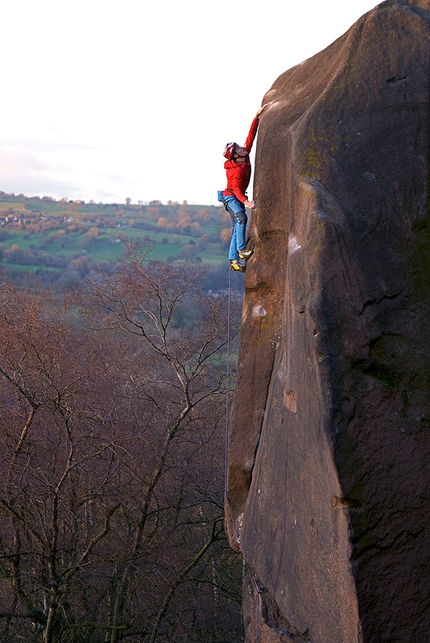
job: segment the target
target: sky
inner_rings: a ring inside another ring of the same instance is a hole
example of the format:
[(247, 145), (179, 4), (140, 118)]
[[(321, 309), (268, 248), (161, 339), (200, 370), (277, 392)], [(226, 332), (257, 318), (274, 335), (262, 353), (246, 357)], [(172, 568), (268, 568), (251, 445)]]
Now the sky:
[(9, 193), (109, 203), (172, 201), (210, 205), (216, 203), (216, 191), (225, 187), (222, 150), (229, 140), (244, 144), (250, 124), (266, 93), (281, 74), (327, 47), (350, 28), (359, 17), (380, 3), (371, 0), (207, 0), (5, 0), (0, 8), (2, 35), (0, 40), (1, 76), (0, 137), (0, 190)]

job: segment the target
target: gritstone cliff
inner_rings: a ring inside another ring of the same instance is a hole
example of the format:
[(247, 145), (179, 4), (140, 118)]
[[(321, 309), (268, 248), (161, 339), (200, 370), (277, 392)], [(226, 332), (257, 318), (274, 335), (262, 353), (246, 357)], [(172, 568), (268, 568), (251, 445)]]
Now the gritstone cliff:
[(430, 0), (386, 1), (364, 16), (344, 35), (323, 52), (281, 75), (262, 101), (273, 103), (262, 116), (257, 147), (254, 195), (259, 207), (253, 214), (250, 231), (256, 250), (246, 272), (238, 382), (231, 417), (226, 519), (231, 546), (242, 550), (248, 571), (244, 589), (246, 641), (312, 643), (423, 643), (430, 640), (430, 545), (429, 516), (430, 408), (430, 198), (429, 186)]

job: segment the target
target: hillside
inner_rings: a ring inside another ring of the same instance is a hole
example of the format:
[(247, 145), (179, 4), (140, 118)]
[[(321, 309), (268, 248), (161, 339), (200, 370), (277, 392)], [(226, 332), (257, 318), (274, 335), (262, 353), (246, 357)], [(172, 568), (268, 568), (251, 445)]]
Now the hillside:
[(29, 272), (42, 277), (46, 283), (60, 282), (63, 286), (72, 283), (86, 275), (97, 264), (115, 260), (121, 253), (124, 241), (141, 241), (153, 248), (152, 259), (176, 261), (190, 258), (207, 263), (213, 271), (222, 266), (226, 255), (225, 244), (230, 234), (230, 222), (223, 208), (213, 206), (152, 202), (145, 204), (108, 204), (63, 200), (57, 201), (49, 197), (28, 197), (0, 192), (0, 269), (6, 270), (16, 281)]

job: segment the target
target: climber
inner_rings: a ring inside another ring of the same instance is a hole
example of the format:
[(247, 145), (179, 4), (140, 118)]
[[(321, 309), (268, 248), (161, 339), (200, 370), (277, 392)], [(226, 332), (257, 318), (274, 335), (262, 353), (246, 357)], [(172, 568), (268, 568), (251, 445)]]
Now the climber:
[(230, 214), (233, 228), (229, 252), (231, 270), (245, 272), (246, 266), (245, 262), (254, 252), (246, 249), (246, 228), (247, 222), (246, 207), (252, 209), (256, 207), (256, 203), (247, 197), (246, 190), (249, 184), (251, 173), (251, 166), (249, 155), (257, 132), (260, 116), (267, 106), (265, 103), (258, 111), (252, 122), (249, 133), (244, 146), (242, 147), (233, 142), (227, 144), (224, 151), (224, 157), (228, 160), (224, 162), (227, 178), (227, 188), (221, 192), (221, 199), (226, 209)]

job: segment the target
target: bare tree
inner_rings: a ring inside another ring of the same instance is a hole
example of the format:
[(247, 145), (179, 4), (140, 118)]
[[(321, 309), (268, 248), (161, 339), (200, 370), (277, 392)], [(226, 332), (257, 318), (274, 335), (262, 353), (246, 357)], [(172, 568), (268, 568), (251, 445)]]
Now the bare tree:
[(93, 278), (88, 289), (72, 302), (58, 301), (47, 292), (17, 291), (5, 282), (0, 289), (0, 560), (0, 640), (134, 642), (239, 640), (238, 578), (230, 573), (241, 564), (226, 546), (222, 524), (224, 376), (225, 304), (221, 298), (204, 296), (199, 287), (200, 274), (194, 265), (178, 268), (162, 263), (145, 267), (140, 256), (131, 250), (118, 269)]
[[(113, 621), (115, 626), (123, 605), (124, 594), (131, 584), (134, 571), (134, 561), (145, 549), (154, 529), (153, 520), (168, 512), (165, 502), (170, 502), (175, 489), (182, 495), (174, 501), (174, 530), (168, 535), (170, 548), (181, 532), (178, 528), (181, 521), (194, 526), (192, 532), (187, 531), (188, 542), (195, 537), (196, 541), (192, 556), (177, 566), (170, 561), (166, 574), (165, 596), (159, 608), (148, 640), (152, 643), (157, 640), (158, 632), (177, 588), (186, 579), (210, 546), (222, 535), (220, 503), (206, 496), (189, 492), (194, 487), (187, 478), (191, 460), (197, 452), (201, 455), (204, 443), (214, 431), (219, 435), (224, 411), (224, 364), (219, 363), (219, 353), (226, 343), (226, 301), (221, 297), (214, 298), (203, 294), (201, 288), (203, 269), (193, 264), (176, 265), (160, 262), (145, 263), (145, 258), (129, 244), (127, 256), (117, 271), (93, 279), (90, 286), (92, 303), (99, 330), (119, 332), (138, 340), (139, 351), (135, 353), (128, 383), (135, 401), (139, 401), (139, 408), (150, 408), (152, 413), (149, 428), (152, 447), (157, 446), (144, 482), (139, 508), (139, 518), (134, 534), (128, 565), (124, 567), (117, 587), (116, 606)], [(218, 482), (222, 477), (222, 451), (217, 448)], [(192, 310), (193, 320), (184, 320), (185, 312)], [(149, 370), (142, 365), (151, 354)], [(119, 640), (112, 633), (111, 641)]]

